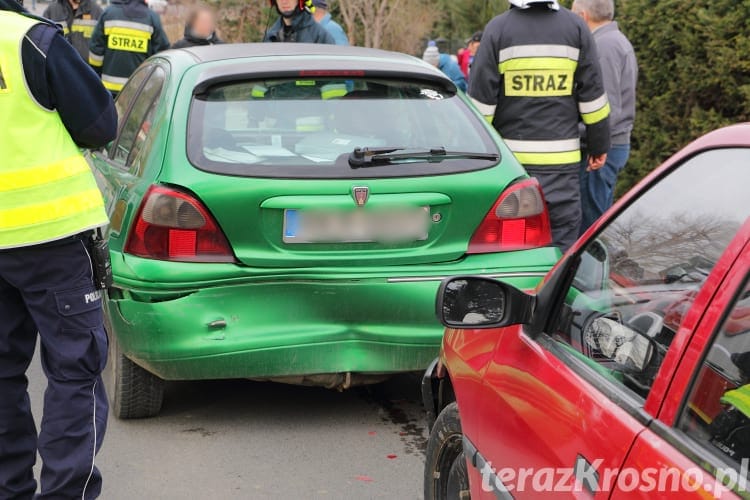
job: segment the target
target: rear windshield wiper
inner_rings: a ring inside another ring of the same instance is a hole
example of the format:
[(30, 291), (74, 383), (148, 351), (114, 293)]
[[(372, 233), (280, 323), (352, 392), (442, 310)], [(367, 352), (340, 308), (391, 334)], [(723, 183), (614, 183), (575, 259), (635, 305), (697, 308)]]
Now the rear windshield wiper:
[(422, 150), (399, 147), (384, 147), (380, 148), (356, 148), (349, 156), (349, 163), (352, 168), (362, 168), (386, 165), (403, 161), (425, 161), (431, 163), (438, 163), (447, 160), (468, 159), (492, 161), (499, 161), (499, 154), (493, 153), (480, 153), (448, 151), (442, 147)]

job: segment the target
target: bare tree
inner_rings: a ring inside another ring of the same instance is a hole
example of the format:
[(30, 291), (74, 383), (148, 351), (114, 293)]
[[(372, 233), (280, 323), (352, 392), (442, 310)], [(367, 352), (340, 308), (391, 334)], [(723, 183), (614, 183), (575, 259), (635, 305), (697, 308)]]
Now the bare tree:
[(633, 217), (619, 219), (602, 233), (602, 238), (611, 252), (624, 256), (640, 265), (647, 274), (655, 275), (667, 268), (700, 259), (708, 262), (715, 263), (738, 228), (737, 222), (724, 220), (711, 214), (674, 213), (667, 217), (652, 214), (636, 213)]
[(367, 47), (382, 48), (407, 52), (413, 52), (418, 49), (419, 43), (429, 32), (440, 15), (432, 5), (423, 0), (341, 0), (338, 7), (350, 38), (355, 44)]
[(384, 34), (382, 48), (412, 54), (416, 54), (422, 51), (424, 43), (444, 13), (434, 7), (434, 3), (429, 3), (423, 0), (409, 0), (402, 3), (398, 14), (392, 17)]
[[(267, 6), (259, 8), (257, 4), (243, 0), (205, 0), (208, 4), (213, 6), (217, 9), (221, 36), (225, 41), (234, 43), (249, 42), (257, 42), (261, 41), (267, 28), (277, 17), (276, 10)], [(181, 0), (186, 3), (194, 0)]]

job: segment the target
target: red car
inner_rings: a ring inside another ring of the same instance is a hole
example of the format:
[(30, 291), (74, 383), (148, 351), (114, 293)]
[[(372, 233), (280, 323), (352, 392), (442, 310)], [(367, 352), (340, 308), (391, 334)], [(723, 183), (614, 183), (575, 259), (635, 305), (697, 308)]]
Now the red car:
[(545, 494), (579, 498), (729, 498), (750, 496), (750, 197), (750, 123), (718, 130), (696, 141), (656, 170), (620, 201), (579, 240), (533, 293), (494, 280), (477, 277), (453, 277), (442, 282), (436, 312), (447, 327), (440, 356), (425, 373), (422, 390), (431, 430), (426, 457), (425, 498), (535, 498)]

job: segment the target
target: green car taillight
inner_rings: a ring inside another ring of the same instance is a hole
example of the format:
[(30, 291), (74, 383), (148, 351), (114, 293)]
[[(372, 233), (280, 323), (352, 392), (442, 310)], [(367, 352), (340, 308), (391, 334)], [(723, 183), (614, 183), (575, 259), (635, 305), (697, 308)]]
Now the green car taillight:
[(545, 201), (538, 181), (534, 179), (527, 179), (511, 186), (503, 192), (483, 220), (471, 238), (467, 253), (474, 254), (521, 250), (543, 247), (551, 244), (552, 240), (549, 216)]
[(157, 260), (191, 262), (236, 262), (235, 258), (229, 243), (213, 217), (203, 205), (192, 195), (175, 189), (163, 186), (151, 186), (143, 199), (125, 247), (125, 252), (137, 256)]

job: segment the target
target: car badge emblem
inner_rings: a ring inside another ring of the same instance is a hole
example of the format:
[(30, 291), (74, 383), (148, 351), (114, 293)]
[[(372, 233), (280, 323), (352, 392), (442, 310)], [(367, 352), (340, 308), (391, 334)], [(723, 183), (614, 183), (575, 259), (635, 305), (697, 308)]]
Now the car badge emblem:
[(369, 198), (369, 187), (352, 187), (352, 195), (357, 206), (362, 208), (366, 204)]

